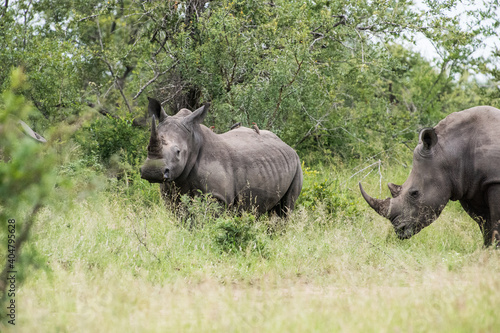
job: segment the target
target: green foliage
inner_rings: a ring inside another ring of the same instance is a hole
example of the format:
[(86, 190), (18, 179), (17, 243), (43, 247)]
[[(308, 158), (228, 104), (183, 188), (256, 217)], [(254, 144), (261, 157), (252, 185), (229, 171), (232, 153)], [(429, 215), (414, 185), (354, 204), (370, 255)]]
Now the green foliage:
[(139, 165), (145, 160), (147, 152), (146, 146), (149, 139), (149, 132), (142, 128), (133, 126), (132, 118), (129, 116), (121, 118), (116, 118), (108, 117), (96, 119), (82, 129), (76, 138), (78, 143), (83, 147), (85, 157), (88, 161), (89, 165), (96, 165), (101, 164), (108, 168), (114, 175), (123, 176), (130, 173), (134, 174), (138, 173)]
[[(180, 196), (180, 202), (177, 207), (174, 207), (177, 211), (181, 220), (182, 220), (184, 225), (191, 229), (201, 229), (207, 224), (213, 223), (217, 216), (221, 214), (224, 208), (210, 193), (203, 194), (200, 190), (196, 196), (192, 197), (187, 194)], [(175, 205), (177, 201), (175, 197), (170, 199)]]
[(247, 256), (254, 254), (266, 258), (270, 255), (267, 249), (267, 237), (263, 229), (263, 225), (256, 221), (255, 215), (244, 212), (239, 213), (234, 210), (223, 211), (225, 208), (214, 198), (209, 194), (204, 194), (200, 193), (193, 197), (186, 195), (182, 195), (178, 203), (174, 200), (170, 204), (177, 205), (169, 208), (174, 208), (177, 217), (181, 225), (191, 231), (206, 234), (210, 242), (214, 244), (215, 251), (230, 254), (241, 254)]
[(321, 208), (334, 217), (336, 217), (342, 214), (346, 216), (353, 217), (359, 213), (359, 209), (356, 205), (356, 199), (349, 190), (340, 184), (340, 179), (344, 179), (339, 175), (332, 176), (331, 174), (327, 176), (320, 172), (304, 166), (304, 163), (302, 167), (304, 175), (304, 181), (302, 190), (297, 203), (299, 207), (302, 206), (308, 210), (313, 211)]
[(256, 221), (255, 216), (247, 213), (243, 213), (240, 215), (222, 218), (218, 218), (215, 222), (214, 228), (215, 232), (214, 241), (217, 248), (224, 253), (250, 255), (255, 254), (265, 258), (269, 257), (270, 253), (267, 245), (268, 239)]
[[(2, 302), (5, 298), (6, 274), (8, 269), (17, 271), (17, 287), (26, 278), (26, 271), (30, 264), (43, 265), (43, 260), (37, 254), (35, 249), (28, 246), (26, 251), (21, 251), (21, 246), (29, 240), (30, 230), (36, 216), (44, 206), (53, 204), (55, 184), (59, 184), (59, 193), (63, 192), (68, 183), (56, 174), (58, 158), (55, 144), (42, 144), (24, 134), (20, 129), (18, 123), (19, 118), (26, 118), (32, 111), (31, 106), (19, 92), (23, 90), (25, 82), (25, 77), (22, 70), (18, 69), (12, 72), (10, 80), (11, 87), (3, 92), (0, 101), (0, 147), (2, 147), (0, 166), (0, 241), (2, 245), (0, 253), (0, 261), (2, 268), (0, 287)], [(9, 261), (6, 260), (9, 253)]]
[[(132, 1), (40, 1), (35, 4), (27, 0), (8, 6), (1, 18), (10, 29), (0, 29), (0, 67), (0, 88), (7, 88), (9, 68), (23, 65), (30, 84), (22, 93), (34, 103), (40, 113), (31, 115), (44, 128), (54, 121), (73, 122), (85, 106), (90, 106), (105, 114), (112, 114), (126, 122), (145, 113), (146, 94), (159, 98), (170, 113), (185, 107), (193, 109), (208, 100), (213, 104), (205, 123), (222, 133), (239, 120), (244, 126), (256, 122), (260, 128), (272, 130), (302, 154), (315, 153), (318, 158), (364, 159), (386, 149), (395, 141), (399, 143), (409, 140), (420, 127), (432, 125), (448, 113), (479, 104), (495, 104), (498, 98), (493, 81), (485, 88), (468, 79), (470, 73), (487, 73), (496, 76), (491, 61), (471, 56), (488, 36), (494, 36), (498, 23), (493, 10), (475, 6), (475, 12), (454, 13), (459, 3), (427, 1), (416, 7), (411, 1), (326, 0), (298, 2), (292, 1), (213, 1), (197, 0), (136, 2)], [(409, 45), (423, 34), (434, 44), (440, 57), (431, 63), (412, 51)], [(102, 137), (97, 153), (106, 161), (118, 151), (103, 146)], [(120, 161), (136, 168), (129, 146), (120, 154)], [(462, 27), (458, 20), (467, 21), (473, 29)], [(108, 129), (102, 135), (116, 135)]]
[(54, 169), (55, 162), (54, 151), (49, 150), (46, 146), (39, 143), (24, 134), (19, 128), (16, 117), (27, 117), (31, 109), (22, 96), (15, 93), (22, 85), (25, 78), (21, 70), (17, 70), (12, 73), (12, 88), (4, 91), (0, 105), (0, 145), (3, 151), (2, 156), (3, 160), (0, 164), (0, 206), (2, 210), (1, 228), (4, 233), (6, 218), (13, 218), (23, 210), (33, 210), (36, 206), (44, 204), (52, 191), (56, 180)]
[[(495, 311), (500, 305), (497, 295), (500, 258), (496, 249), (482, 249), (482, 238), (477, 224), (467, 216), (458, 203), (448, 206), (434, 223), (409, 240), (397, 240), (390, 222), (379, 216), (364, 203), (357, 206), (361, 214), (348, 218), (300, 208), (291, 214), (284, 231), (269, 237), (265, 225), (272, 222), (273, 217), (262, 217), (257, 221), (250, 215), (225, 215), (216, 223), (192, 230), (179, 225), (177, 217), (159, 201), (147, 204), (118, 193), (101, 192), (79, 201), (67, 211), (43, 210), (34, 226), (31, 242), (45, 258), (50, 271), (35, 271), (22, 287), (18, 300), (22, 305), (19, 326), (26, 331), (51, 331), (55, 326), (64, 331), (88, 332), (93, 331), (121, 332), (128, 331), (232, 331), (286, 332), (377, 331), (412, 330), (417, 331), (494, 331), (500, 321)], [(402, 177), (408, 173), (408, 169), (393, 166), (384, 172)], [(332, 171), (327, 167), (318, 170), (317, 179), (328, 178)], [(343, 177), (347, 188), (356, 188), (358, 179)], [(363, 181), (378, 186), (379, 174), (372, 174)], [(351, 173), (352, 166), (335, 168), (339, 175)], [(260, 238), (262, 242), (263, 256), (258, 251)], [(8, 331), (7, 325), (0, 324), (1, 331)], [(82, 312), (82, 304), (93, 304)]]
[[(474, 1), (423, 1), (416, 7), (413, 1), (351, 0), (275, 0), (83, 1), (22, 0), (3, 3), (0, 9), (0, 211), (0, 244), (7, 244), (7, 219), (14, 218), (27, 240), (18, 256), (19, 279), (29, 276), (21, 291), (23, 330), (131, 331), (186, 331), (214, 330), (304, 331), (329, 329), (334, 331), (463, 330), (493, 331), (497, 327), (498, 283), (498, 255), (482, 248), (481, 232), (457, 205), (450, 205), (436, 222), (408, 241), (398, 240), (389, 222), (374, 214), (360, 198), (356, 183), (363, 175), (367, 185), (382, 182), (382, 174), (371, 178), (350, 166), (380, 158), (397, 179), (405, 179), (418, 129), (435, 123), (451, 112), (482, 104), (500, 107), (498, 51), (487, 60), (473, 56), (487, 36), (497, 36), (500, 25), (495, 3), (466, 7)], [(145, 158), (149, 131), (133, 126), (133, 119), (146, 118), (147, 96), (157, 97), (169, 113), (210, 101), (213, 105), (204, 123), (223, 133), (235, 122), (271, 130), (296, 149), (304, 162), (304, 185), (295, 210), (287, 220), (227, 211), (209, 195), (183, 196), (166, 209), (157, 185), (141, 180), (137, 169)], [(18, 132), (14, 115), (55, 139), (43, 146)], [(410, 47), (423, 34), (431, 41), (440, 56), (429, 62)], [(90, 106), (98, 117), (79, 130), (71, 142), (62, 133), (68, 124), (77, 127), (83, 122), (81, 115)], [(74, 197), (78, 198), (72, 208), (62, 213), (57, 204)], [(491, 76), (479, 85), (473, 75), (480, 73)], [(33, 269), (46, 265), (52, 270), (39, 273)], [(456, 14), (459, 3), (465, 5), (465, 14)], [(89, 301), (94, 305), (87, 311), (80, 311)], [(118, 278), (122, 282), (109, 287), (109, 281)], [(70, 143), (71, 158), (62, 146)], [(4, 264), (6, 251), (1, 250), (0, 262)]]

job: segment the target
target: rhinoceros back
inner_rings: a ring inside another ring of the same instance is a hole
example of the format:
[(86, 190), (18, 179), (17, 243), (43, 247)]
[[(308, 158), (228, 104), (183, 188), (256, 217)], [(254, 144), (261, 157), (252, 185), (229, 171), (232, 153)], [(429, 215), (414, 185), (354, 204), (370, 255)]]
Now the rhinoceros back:
[(268, 211), (277, 205), (288, 194), (293, 198), (285, 198), (295, 202), (302, 185), (302, 174), (299, 157), (293, 149), (271, 132), (262, 130), (258, 133), (251, 129), (242, 127), (219, 135), (209, 135), (200, 154), (195, 176), (200, 182), (200, 186), (205, 186), (207, 192), (211, 192), (218, 197), (222, 198), (227, 204), (239, 204), (245, 206), (256, 206), (260, 212)]

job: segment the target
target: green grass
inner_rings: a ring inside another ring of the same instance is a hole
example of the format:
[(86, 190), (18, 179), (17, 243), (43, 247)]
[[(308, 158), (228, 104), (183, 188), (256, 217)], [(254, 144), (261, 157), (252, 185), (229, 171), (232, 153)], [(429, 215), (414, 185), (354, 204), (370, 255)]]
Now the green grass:
[[(312, 209), (298, 208), (284, 227), (276, 217), (253, 220), (248, 215), (238, 216), (223, 214), (218, 217), (200, 215), (207, 208), (199, 202), (192, 203), (200, 212), (191, 216), (170, 212), (159, 200), (154, 200), (155, 187), (145, 188), (152, 200), (143, 200), (139, 192), (131, 195), (110, 191), (103, 191), (74, 203), (65, 213), (45, 209), (39, 216), (30, 245), (36, 247), (46, 263), (46, 269), (30, 269), (27, 280), (20, 286), (16, 299), (18, 306), (16, 331), (23, 332), (277, 332), (331, 331), (350, 332), (364, 331), (373, 332), (496, 332), (499, 326), (500, 252), (482, 248), (482, 239), (478, 226), (454, 203), (450, 203), (438, 220), (410, 240), (402, 241), (397, 238), (389, 223), (369, 209), (357, 191), (357, 182), (362, 176), (349, 179), (353, 172), (346, 170), (335, 171), (324, 169), (313, 177), (343, 179), (344, 183), (333, 184), (329, 193), (337, 198), (333, 201), (343, 208), (330, 213), (323, 203)], [(246, 241), (235, 241), (236, 247), (227, 247), (221, 236), (233, 230), (240, 231), (248, 236)], [(363, 180), (367, 190), (378, 196), (380, 175), (376, 171)], [(404, 180), (406, 169), (401, 168), (382, 172)], [(0, 324), (0, 331), (8, 330), (10, 325)], [(314, 179), (307, 179), (307, 186), (314, 186)], [(381, 195), (389, 195), (385, 188)]]

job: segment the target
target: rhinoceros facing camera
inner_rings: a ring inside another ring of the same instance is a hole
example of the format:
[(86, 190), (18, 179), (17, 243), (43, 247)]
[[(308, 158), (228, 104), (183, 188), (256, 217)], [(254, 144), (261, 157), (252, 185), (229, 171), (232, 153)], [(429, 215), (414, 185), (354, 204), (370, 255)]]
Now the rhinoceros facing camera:
[[(293, 209), (302, 187), (303, 177), (299, 157), (293, 149), (268, 130), (257, 131), (242, 126), (219, 135), (201, 124), (210, 106), (206, 105), (193, 112), (183, 108), (175, 116), (167, 116), (159, 102), (149, 98), (149, 113), (153, 115), (147, 160), (141, 168), (141, 177), (153, 183), (174, 183), (180, 194), (196, 195), (199, 191), (209, 193), (227, 206), (237, 205), (244, 209), (255, 208), (259, 214), (274, 210), (279, 216), (284, 216)], [(157, 127), (155, 119), (160, 120)], [(162, 185), (162, 190), (168, 187)]]

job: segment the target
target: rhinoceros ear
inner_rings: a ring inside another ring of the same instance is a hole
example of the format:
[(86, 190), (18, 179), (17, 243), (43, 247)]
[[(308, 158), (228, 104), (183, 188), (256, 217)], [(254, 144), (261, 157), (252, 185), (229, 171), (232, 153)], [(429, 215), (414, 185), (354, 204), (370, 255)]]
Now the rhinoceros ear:
[(204, 119), (207, 113), (210, 106), (210, 103), (206, 103), (205, 105), (201, 107), (196, 110), (190, 115), (185, 118), (185, 121), (186, 125), (190, 126), (194, 124), (201, 124)]
[(168, 117), (166, 113), (162, 107), (160, 102), (158, 100), (148, 97), (149, 104), (148, 105), (148, 116), (150, 117), (154, 115), (159, 120), (160, 123)]
[(438, 140), (437, 134), (435, 132), (434, 128), (424, 128), (420, 133), (419, 138), (419, 142), (422, 142), (424, 151), (428, 152), (429, 151), (437, 144)]

